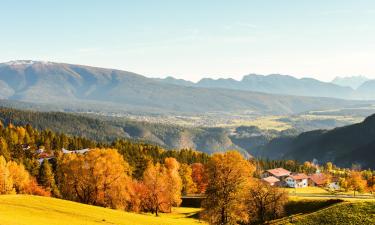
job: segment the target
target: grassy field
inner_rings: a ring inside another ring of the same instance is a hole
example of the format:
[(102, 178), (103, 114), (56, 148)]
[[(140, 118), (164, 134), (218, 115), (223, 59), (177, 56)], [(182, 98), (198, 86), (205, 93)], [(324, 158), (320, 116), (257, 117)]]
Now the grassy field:
[(282, 188), (286, 191), (292, 196), (295, 194), (304, 194), (321, 195), (326, 195), (331, 194), (326, 190), (325, 189), (318, 187), (307, 187), (303, 188)]
[(375, 203), (366, 201), (358, 201), (356, 202), (348, 202), (338, 203), (323, 209), (308, 214), (296, 215), (271, 222), (270, 224), (279, 225), (293, 224), (302, 225), (333, 225), (350, 224), (371, 225), (375, 224)]
[(41, 224), (56, 225), (90, 225), (105, 224), (128, 225), (170, 225), (174, 224), (183, 225), (203, 225), (204, 223), (192, 218), (200, 210), (195, 208), (175, 208), (171, 214), (161, 214), (158, 218), (152, 215), (144, 214), (127, 213), (122, 211), (103, 208), (57, 199), (37, 196), (17, 195), (4, 195), (0, 197), (0, 225), (37, 225)]

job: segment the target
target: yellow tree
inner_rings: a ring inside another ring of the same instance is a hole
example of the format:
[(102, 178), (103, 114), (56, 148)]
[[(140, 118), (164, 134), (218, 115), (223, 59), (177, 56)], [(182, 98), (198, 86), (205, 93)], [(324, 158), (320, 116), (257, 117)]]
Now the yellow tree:
[(245, 198), (248, 193), (249, 187), (255, 167), (248, 161), (243, 158), (241, 154), (235, 151), (231, 151), (224, 153), (218, 153), (214, 154), (208, 163), (207, 169), (209, 181), (206, 193), (206, 198), (203, 202), (203, 217), (211, 224), (219, 225), (236, 224), (239, 222), (244, 222), (248, 221), (248, 215), (246, 212)]
[(13, 182), (6, 162), (3, 156), (1, 154), (0, 159), (0, 194), (8, 194), (15, 193), (13, 186)]
[(70, 154), (62, 156), (58, 161), (58, 167), (57, 171), (58, 177), (58, 183), (63, 197), (71, 200), (78, 201), (83, 203), (115, 208), (125, 208), (127, 203), (129, 200), (129, 192), (128, 185), (131, 180), (129, 176), (130, 172), (130, 167), (123, 159), (121, 155), (114, 149), (94, 149), (84, 155), (76, 154)]
[(349, 187), (354, 193), (354, 197), (357, 191), (361, 193), (365, 190), (367, 185), (367, 181), (363, 179), (361, 172), (353, 171), (350, 174), (348, 181)]
[(30, 182), (30, 176), (28, 172), (27, 172), (22, 164), (18, 165), (16, 162), (11, 161), (7, 163), (7, 167), (11, 178), (13, 183), (13, 187), (14, 187), (16, 192), (19, 193), (25, 194), (28, 193), (28, 186)]
[(143, 183), (147, 190), (147, 198), (145, 198), (144, 207), (146, 210), (156, 214), (157, 217), (159, 212), (168, 211), (169, 204), (170, 202), (168, 186), (168, 177), (166, 169), (161, 164), (157, 163), (156, 165), (149, 163), (143, 175)]
[(192, 171), (191, 167), (187, 164), (183, 164), (180, 164), (179, 173), (182, 183), (182, 193), (183, 195), (192, 194), (196, 192), (197, 190), (196, 185), (193, 180), (192, 177)]
[(167, 175), (168, 194), (169, 198), (169, 205), (168, 207), (170, 212), (173, 206), (179, 206), (182, 202), (181, 198), (182, 184), (181, 178), (179, 174), (179, 169), (180, 165), (176, 159), (174, 158), (166, 158), (165, 160), (165, 164)]

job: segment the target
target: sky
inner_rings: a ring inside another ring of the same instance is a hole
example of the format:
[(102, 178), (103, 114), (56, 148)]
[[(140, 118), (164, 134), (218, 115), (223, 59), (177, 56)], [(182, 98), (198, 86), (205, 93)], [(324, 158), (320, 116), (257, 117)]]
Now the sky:
[(161, 77), (172, 76), (196, 82), (203, 77), (241, 79), (243, 75), (252, 73), (265, 74), (286, 74), (298, 77), (311, 77), (328, 82), (337, 76), (363, 75), (375, 79), (375, 0), (245, 0), (184, 0), (58, 0), (0, 0), (0, 62), (23, 59), (39, 60), (61, 62), (127, 70), (151, 77)]

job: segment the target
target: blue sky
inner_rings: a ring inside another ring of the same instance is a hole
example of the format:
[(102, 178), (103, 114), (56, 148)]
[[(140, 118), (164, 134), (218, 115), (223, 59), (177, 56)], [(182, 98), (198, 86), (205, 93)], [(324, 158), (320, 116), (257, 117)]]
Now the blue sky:
[(364, 75), (375, 78), (375, 0), (261, 0), (257, 1), (245, 0), (184, 0), (139, 0), (135, 1), (119, 0), (0, 0), (0, 62), (18, 59), (30, 59), (63, 62), (121, 69), (135, 72), (152, 77), (172, 76), (195, 81), (203, 77), (231, 77), (239, 80), (244, 75), (251, 73), (267, 74), (274, 73), (288, 74), (298, 77), (312, 77), (327, 81), (337, 76)]

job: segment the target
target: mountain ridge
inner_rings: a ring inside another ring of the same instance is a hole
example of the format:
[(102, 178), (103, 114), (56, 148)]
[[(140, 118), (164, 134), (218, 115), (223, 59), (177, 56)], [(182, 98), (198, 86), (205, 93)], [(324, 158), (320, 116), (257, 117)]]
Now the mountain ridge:
[(332, 107), (339, 107), (355, 105), (364, 102), (350, 101), (338, 99), (306, 97), (283, 95), (278, 95), (258, 92), (239, 90), (232, 90), (224, 88), (186, 87), (174, 84), (169, 84), (134, 73), (126, 71), (62, 63), (31, 61), (16, 61), (12, 63), (0, 63), (0, 85), (5, 88), (0, 89), (0, 95), (5, 99), (38, 103), (63, 104), (67, 106), (75, 104), (79, 106), (87, 104), (102, 105), (104, 109), (109, 105), (114, 108), (133, 109), (151, 112), (177, 112), (181, 113), (198, 112), (216, 112), (251, 111), (255, 113), (266, 114), (284, 114), (297, 113), (312, 110), (328, 109)]

